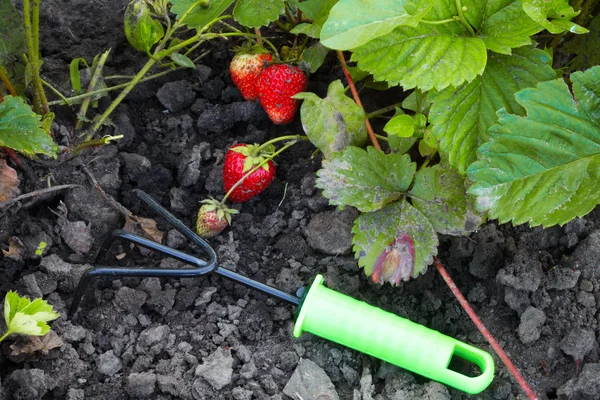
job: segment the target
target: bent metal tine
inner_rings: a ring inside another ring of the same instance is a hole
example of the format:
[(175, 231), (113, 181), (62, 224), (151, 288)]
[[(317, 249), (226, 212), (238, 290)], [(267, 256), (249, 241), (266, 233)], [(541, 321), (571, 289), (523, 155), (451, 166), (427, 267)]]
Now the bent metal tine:
[(159, 215), (165, 218), (167, 222), (204, 250), (210, 256), (208, 261), (203, 260), (132, 233), (121, 230), (114, 230), (100, 247), (99, 255), (106, 252), (115, 239), (124, 239), (189, 264), (197, 268), (175, 269), (135, 268), (95, 267), (85, 272), (80, 280), (69, 311), (69, 318), (74, 318), (80, 303), (92, 279), (101, 276), (126, 277), (165, 277), (176, 278), (195, 277), (208, 274), (212, 272), (231, 280), (285, 301), (294, 305), (299, 305), (302, 299), (265, 284), (261, 283), (217, 265), (216, 253), (210, 245), (144, 192), (140, 190), (133, 190), (137, 197)]

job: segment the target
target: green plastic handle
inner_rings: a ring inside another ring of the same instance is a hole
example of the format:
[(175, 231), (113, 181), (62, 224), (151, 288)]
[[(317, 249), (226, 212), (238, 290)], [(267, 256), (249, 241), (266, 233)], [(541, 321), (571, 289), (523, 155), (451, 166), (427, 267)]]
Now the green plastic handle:
[[(293, 336), (298, 337), (304, 332), (308, 332), (354, 349), (471, 394), (478, 394), (490, 385), (494, 374), (494, 362), (489, 353), (438, 332), (332, 290), (323, 286), (323, 275), (317, 275), (306, 296), (298, 312)], [(481, 370), (480, 376), (470, 377), (448, 368), (453, 356), (476, 364)]]

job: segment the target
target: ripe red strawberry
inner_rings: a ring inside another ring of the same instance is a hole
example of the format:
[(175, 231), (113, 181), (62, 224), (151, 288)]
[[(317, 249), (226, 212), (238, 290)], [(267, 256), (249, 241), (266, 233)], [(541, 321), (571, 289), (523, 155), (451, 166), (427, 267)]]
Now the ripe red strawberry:
[(204, 238), (211, 238), (222, 232), (231, 222), (231, 215), (239, 212), (237, 210), (228, 208), (216, 200), (211, 198), (202, 201), (203, 205), (199, 209), (196, 227), (196, 231), (198, 235)]
[(272, 60), (271, 54), (263, 53), (241, 52), (234, 56), (230, 64), (230, 74), (233, 82), (239, 90), (245, 100), (252, 101), (258, 99), (257, 84), (257, 78), (261, 72)]
[(287, 64), (273, 64), (264, 69), (259, 75), (257, 85), (260, 102), (266, 112), (273, 123), (278, 124), (285, 124), (292, 121), (300, 101), (292, 98), (297, 93), (305, 91), (307, 83), (307, 79), (303, 72), (299, 67)]
[[(251, 169), (262, 162), (273, 151), (273, 147), (257, 152), (258, 145), (253, 145), (239, 144), (230, 148), (225, 157), (223, 169), (224, 186), (226, 193)], [(273, 162), (269, 160), (240, 183), (229, 195), (229, 199), (235, 202), (244, 202), (249, 200), (264, 190), (269, 186), (275, 175), (276, 170)]]

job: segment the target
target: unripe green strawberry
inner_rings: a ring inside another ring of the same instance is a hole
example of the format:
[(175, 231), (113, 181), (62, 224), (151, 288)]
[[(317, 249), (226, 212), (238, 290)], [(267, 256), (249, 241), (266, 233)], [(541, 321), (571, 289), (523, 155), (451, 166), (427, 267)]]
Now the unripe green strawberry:
[(238, 89), (245, 100), (252, 101), (258, 99), (257, 84), (257, 79), (262, 70), (273, 60), (271, 54), (265, 53), (241, 52), (234, 56), (230, 64), (230, 74), (233, 82)]
[(228, 208), (216, 200), (211, 198), (202, 201), (203, 205), (199, 209), (196, 226), (196, 231), (198, 235), (204, 238), (211, 238), (221, 233), (231, 222), (231, 215), (239, 212), (237, 210)]
[(259, 75), (257, 85), (260, 103), (273, 123), (278, 124), (285, 124), (291, 122), (299, 105), (299, 100), (291, 98), (298, 93), (305, 91), (307, 83), (307, 79), (304, 73), (299, 67), (287, 64), (273, 64), (264, 69)]

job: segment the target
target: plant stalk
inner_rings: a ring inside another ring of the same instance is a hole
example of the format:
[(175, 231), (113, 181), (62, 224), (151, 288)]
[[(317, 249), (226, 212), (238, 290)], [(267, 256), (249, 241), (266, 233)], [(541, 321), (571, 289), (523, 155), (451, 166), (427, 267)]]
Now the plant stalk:
[(33, 0), (33, 9), (31, 6), (31, 0), (23, 0), (24, 23), (28, 56), (28, 63), (31, 69), (32, 75), (34, 103), (34, 109), (38, 114), (45, 115), (50, 111), (41, 80), (39, 64), (40, 64), (39, 53), (39, 20), (40, 0)]
[(109, 143), (113, 140), (117, 140), (123, 138), (123, 135), (119, 135), (115, 136), (106, 136), (102, 138), (94, 140), (89, 140), (81, 143), (75, 146), (72, 151), (70, 156), (71, 158), (77, 155), (86, 149), (94, 147), (98, 147), (103, 146)]
[(461, 3), (461, 0), (455, 0), (457, 11), (459, 18), (462, 24), (469, 32), (470, 36), (475, 36), (475, 33), (472, 26), (467, 21), (465, 15), (464, 17), (463, 7)]
[(365, 115), (368, 120), (395, 110), (397, 106), (398, 107), (399, 107), (403, 104), (401, 103), (397, 103), (385, 107), (367, 114)]
[[(101, 55), (90, 79), (86, 92), (92, 91), (97, 85), (99, 80), (102, 75), (103, 68), (106, 61), (111, 50), (109, 49)], [(75, 129), (78, 130), (82, 128), (92, 97), (91, 96), (84, 99), (81, 104), (80, 110), (77, 116), (78, 119), (75, 126)]]
[[(351, 76), (347, 68), (347, 66), (343, 52), (338, 50), (337, 53), (338, 58), (340, 61), (343, 72), (347, 80), (355, 102), (364, 110), (362, 103)], [(371, 125), (368, 118), (365, 118), (365, 121), (368, 134), (373, 145), (376, 149), (381, 150), (381, 148), (378, 142), (377, 138)]]
[(2, 342), (8, 335), (12, 333), (10, 330), (8, 331), (3, 335), (0, 338), (0, 342)]
[(2, 68), (0, 68), (0, 78), (7, 88), (7, 89), (12, 96), (17, 97), (18, 95), (15, 90), (10, 81), (4, 72)]
[[(65, 98), (62, 94), (54, 90), (61, 99), (62, 100), (56, 100), (49, 102), (50, 106), (58, 105), (62, 104), (69, 105), (70, 102), (75, 102), (90, 97), (100, 94), (106, 93), (126, 87), (130, 82), (126, 82), (111, 87), (100, 89), (75, 96), (69, 98)], [(162, 76), (175, 71), (185, 68), (186, 67), (177, 67), (177, 68), (160, 72), (143, 78), (137, 83), (145, 82)], [(128, 77), (123, 76), (122, 79), (132, 79), (136, 77), (126, 76)], [(108, 80), (108, 77), (104, 78)], [(117, 77), (110, 77), (113, 78)]]
[(538, 400), (537, 396), (530, 387), (496, 340), (487, 329), (460, 291), (448, 273), (437, 257), (434, 257), (434, 265), (457, 300), (481, 333), (491, 346), (513, 376), (517, 381), (527, 396), (531, 400)]
[(210, 28), (214, 24), (227, 16), (222, 16), (215, 19), (195, 35), (175, 46), (165, 49), (164, 48), (176, 30), (182, 26), (184, 21), (195, 8), (206, 0), (198, 0), (191, 5), (181, 17), (180, 19), (175, 22), (158, 44), (152, 56), (135, 76), (123, 89), (99, 118), (92, 128), (93, 132), (97, 131), (116, 108), (138, 83), (140, 83), (146, 74), (155, 64), (171, 54), (196, 42), (202, 41), (214, 37), (210, 34), (202, 35), (205, 30)]
[(308, 137), (307, 137), (303, 135), (286, 135), (288, 136), (283, 136), (277, 137), (266, 142), (262, 144), (256, 148), (256, 154), (257, 156), (260, 151), (260, 150), (268, 146), (269, 145), (280, 141), (289, 140), (295, 141), (300, 140), (308, 140)]

